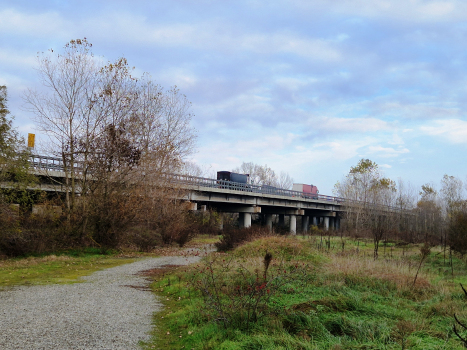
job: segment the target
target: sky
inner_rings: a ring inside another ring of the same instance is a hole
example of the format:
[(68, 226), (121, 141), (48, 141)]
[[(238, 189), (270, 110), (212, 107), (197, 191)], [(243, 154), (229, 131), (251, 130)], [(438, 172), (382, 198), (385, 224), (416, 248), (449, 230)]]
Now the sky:
[(334, 184), (341, 179), (364, 157), (376, 162), (387, 177), (396, 180), (400, 178), (418, 190), (422, 184), (433, 183), (437, 188), (444, 174), (455, 176), (466, 182), (467, 124), (467, 2), (463, 0), (290, 0), (286, 1), (176, 0), (68, 0), (0, 0), (0, 84), (8, 87), (10, 110), (15, 117), (14, 124), (23, 135), (37, 132), (32, 115), (24, 109), (23, 95), (27, 88), (41, 89), (37, 74), (37, 53), (52, 49), (59, 51), (70, 39), (85, 38), (92, 43), (94, 54), (113, 62), (123, 55), (138, 73), (148, 72), (156, 82), (167, 88), (176, 85), (192, 104), (192, 124), (199, 136), (192, 160), (212, 175), (218, 170), (232, 170), (246, 161), (266, 165), (278, 172), (285, 171), (297, 182), (316, 185), (321, 194), (331, 195)]

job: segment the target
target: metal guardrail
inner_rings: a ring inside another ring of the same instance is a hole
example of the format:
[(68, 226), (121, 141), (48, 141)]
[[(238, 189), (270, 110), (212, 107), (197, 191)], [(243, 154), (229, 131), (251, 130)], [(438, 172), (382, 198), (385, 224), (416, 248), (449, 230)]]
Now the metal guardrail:
[(38, 155), (34, 155), (34, 154), (30, 156), (30, 163), (32, 168), (34, 169), (54, 171), (64, 171), (63, 161), (61, 158), (48, 156)]
[[(340, 204), (347, 204), (352, 203), (364, 205), (363, 201), (351, 200), (339, 197), (317, 194), (309, 194), (301, 192), (273, 187), (274, 186), (264, 186), (240, 183), (228, 181), (178, 174), (164, 174), (171, 180), (183, 185), (232, 190), (253, 193), (291, 197), (309, 200), (315, 200), (333, 202)], [(63, 160), (57, 157), (38, 155), (31, 155), (30, 166), (34, 169), (63, 172), (64, 170)], [(391, 206), (381, 205), (381, 207), (397, 211), (406, 211), (406, 209)], [(75, 162), (75, 169), (81, 169), (81, 163)], [(376, 204), (369, 204), (374, 206)]]
[[(240, 183), (222, 180), (218, 180), (214, 179), (177, 174), (164, 174), (168, 177), (178, 183), (192, 186), (196, 186), (208, 188), (214, 188), (239, 191), (246, 192), (290, 197), (301, 198), (311, 200), (317, 200), (337, 202), (343, 202), (345, 199), (336, 197), (318, 194), (308, 194), (296, 191), (277, 188), (270, 186), (264, 186)], [(57, 157), (38, 155), (31, 155), (30, 160), (31, 167), (34, 169), (49, 171), (64, 171), (63, 159)], [(80, 164), (76, 162), (75, 167), (79, 169)]]
[(179, 184), (191, 186), (195, 186), (239, 191), (253, 193), (274, 195), (281, 196), (300, 198), (311, 200), (316, 200), (338, 202), (346, 201), (342, 198), (318, 194), (309, 194), (301, 192), (267, 186), (256, 185), (220, 180), (176, 174), (165, 174)]
[[(64, 172), (65, 170), (64, 164), (62, 158), (50, 156), (38, 155), (34, 154), (30, 156), (30, 160), (31, 168), (38, 170)], [(81, 172), (82, 168), (82, 163), (74, 161), (74, 168), (76, 172)]]

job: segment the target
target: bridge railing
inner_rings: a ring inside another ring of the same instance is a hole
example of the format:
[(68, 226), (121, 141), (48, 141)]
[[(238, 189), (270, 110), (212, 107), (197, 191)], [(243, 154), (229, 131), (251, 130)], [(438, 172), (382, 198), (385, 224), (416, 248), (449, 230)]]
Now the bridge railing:
[[(317, 194), (311, 194), (264, 185), (256, 185), (240, 183), (223, 180), (219, 180), (180, 174), (163, 174), (173, 181), (190, 186), (196, 186), (208, 188), (214, 188), (247, 192), (270, 195), (274, 195), (307, 199), (331, 202), (336, 202), (342, 204), (348, 204), (365, 205), (363, 201), (351, 200), (339, 197)], [(41, 155), (31, 155), (30, 160), (31, 168), (40, 170), (64, 172), (63, 160), (61, 158)], [(387, 206), (382, 206), (392, 210), (398, 211), (402, 209), (397, 207)], [(80, 163), (75, 163), (75, 168), (79, 173)]]
[[(29, 161), (31, 168), (38, 170), (65, 172), (65, 167), (62, 158), (57, 157), (32, 154)], [(78, 162), (74, 162), (74, 170), (77, 174), (82, 172), (82, 163)]]
[(338, 202), (344, 202), (343, 198), (336, 197), (318, 194), (311, 194), (290, 190), (278, 188), (271, 186), (247, 184), (223, 180), (219, 180), (194, 176), (177, 174), (165, 174), (176, 183), (207, 188), (214, 188), (247, 192), (253, 193), (274, 195), (301, 198), (315, 200)]
[(30, 164), (31, 168), (35, 169), (53, 171), (64, 171), (64, 168), (62, 158), (40, 155), (34, 155), (34, 154), (30, 156)]

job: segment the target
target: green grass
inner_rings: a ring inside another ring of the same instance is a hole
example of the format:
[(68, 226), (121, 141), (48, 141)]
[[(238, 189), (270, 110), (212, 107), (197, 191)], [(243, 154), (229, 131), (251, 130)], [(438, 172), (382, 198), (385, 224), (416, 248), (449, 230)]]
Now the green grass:
[[(28, 257), (0, 260), (0, 290), (9, 287), (19, 285), (31, 285), (61, 283), (75, 283), (80, 282), (79, 277), (86, 276), (98, 270), (109, 268), (128, 263), (134, 262), (137, 257), (156, 256), (150, 253), (141, 253), (129, 252), (130, 258), (121, 256), (117, 251), (107, 250), (104, 251), (99, 248), (85, 248), (58, 252), (54, 254), (42, 254), (32, 255)], [(202, 246), (208, 244), (213, 244), (219, 240), (219, 236), (199, 235), (187, 244), (185, 248), (190, 248)], [(179, 251), (179, 247), (165, 247), (164, 250)]]
[(136, 259), (118, 257), (115, 253), (105, 255), (91, 249), (92, 250), (77, 250), (59, 253), (61, 255), (47, 255), (39, 257), (33, 257), (13, 259), (0, 261), (0, 290), (7, 287), (18, 285), (30, 285), (60, 283), (74, 283), (79, 282), (79, 277), (88, 275), (95, 271), (120, 265), (133, 262)]
[[(233, 324), (224, 327), (207, 309), (200, 292), (190, 284), (193, 269), (183, 268), (156, 279), (151, 286), (161, 296), (166, 308), (155, 316), (156, 327), (151, 341), (142, 346), (146, 349), (374, 349), (448, 349), (464, 349), (452, 331), (454, 311), (462, 320), (467, 320), (467, 300), (458, 285), (459, 281), (467, 285), (467, 271), (465, 262), (457, 258), (453, 259), (454, 277), (450, 266), (446, 265), (439, 249), (434, 249), (424, 264), (414, 286), (413, 281), (419, 261), (419, 245), (402, 248), (395, 245), (386, 247), (386, 255), (380, 247), (380, 258), (375, 262), (372, 257), (373, 247), (371, 241), (358, 241), (347, 239), (343, 251), (340, 238), (331, 237), (331, 249), (327, 250), (320, 246), (320, 237), (311, 239), (307, 237), (270, 237), (251, 242), (227, 254), (217, 254), (217, 259), (232, 260), (232, 272), (238, 264), (247, 264), (252, 271), (263, 271), (261, 258), (267, 251), (273, 253), (273, 258), (288, 264), (309, 263), (315, 268), (310, 269), (309, 280), (305, 285), (298, 280), (287, 284), (268, 303), (270, 313), (256, 321), (249, 327), (241, 329)], [(224, 274), (226, 291), (234, 276), (233, 272)]]

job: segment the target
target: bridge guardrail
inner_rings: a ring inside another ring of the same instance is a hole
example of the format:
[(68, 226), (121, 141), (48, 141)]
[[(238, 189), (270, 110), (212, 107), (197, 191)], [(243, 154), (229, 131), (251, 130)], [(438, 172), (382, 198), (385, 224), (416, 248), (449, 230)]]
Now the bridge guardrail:
[[(240, 183), (228, 181), (178, 174), (163, 174), (179, 183), (194, 186), (225, 189), (238, 191), (242, 191), (254, 193), (276, 195), (301, 198), (312, 200), (316, 200), (332, 202), (336, 202), (340, 204), (346, 203), (365, 204), (362, 201), (347, 199), (339, 197), (317, 194), (311, 194), (290, 190), (278, 188), (271, 186), (264, 186)], [(64, 171), (63, 159), (57, 157), (38, 155), (31, 155), (30, 160), (31, 167), (34, 169), (54, 171)], [(406, 211), (398, 207), (383, 205), (380, 206), (397, 211)], [(75, 169), (80, 169), (80, 162), (75, 162)]]
[(267, 194), (308, 199), (313, 200), (317, 200), (339, 202), (344, 202), (343, 198), (336, 197), (318, 194), (309, 194), (301, 192), (273, 187), (240, 183), (223, 180), (212, 179), (178, 174), (166, 174), (167, 176), (172, 178), (178, 183), (182, 184), (200, 186), (200, 187), (215, 188), (231, 190), (247, 192), (263, 194)]

